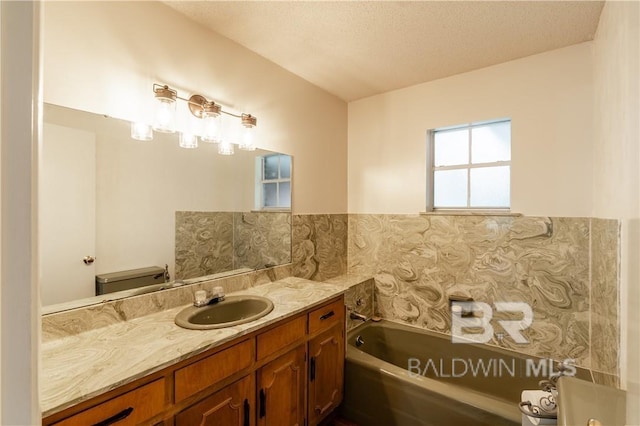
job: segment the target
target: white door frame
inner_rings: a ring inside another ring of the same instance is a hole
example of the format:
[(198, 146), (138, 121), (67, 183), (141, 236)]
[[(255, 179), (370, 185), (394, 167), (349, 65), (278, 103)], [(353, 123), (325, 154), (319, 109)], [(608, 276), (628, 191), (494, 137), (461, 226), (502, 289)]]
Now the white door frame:
[(41, 423), (38, 386), (40, 323), (40, 308), (37, 271), (37, 172), (41, 101), (40, 44), (40, 1), (0, 1), (0, 99), (0, 298), (0, 425), (33, 425)]

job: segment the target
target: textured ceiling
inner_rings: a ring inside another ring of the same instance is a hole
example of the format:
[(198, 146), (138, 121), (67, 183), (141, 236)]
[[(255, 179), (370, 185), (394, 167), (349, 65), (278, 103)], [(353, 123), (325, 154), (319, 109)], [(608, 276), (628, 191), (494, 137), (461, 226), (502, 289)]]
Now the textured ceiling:
[(453, 75), (593, 39), (603, 4), (599, 1), (414, 1), (410, 2), (362, 1), (256, 1), (167, 1), (166, 4), (197, 22), (234, 41), (346, 101), (350, 101), (396, 89)]

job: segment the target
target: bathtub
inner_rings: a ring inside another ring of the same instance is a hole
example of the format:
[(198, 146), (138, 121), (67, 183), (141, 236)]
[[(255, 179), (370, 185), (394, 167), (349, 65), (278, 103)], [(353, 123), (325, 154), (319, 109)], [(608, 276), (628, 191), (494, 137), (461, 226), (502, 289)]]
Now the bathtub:
[[(531, 363), (540, 368), (540, 359), (532, 357), (527, 362), (525, 355), (479, 344), (453, 344), (449, 336), (387, 321), (375, 323), (368, 322), (349, 333), (347, 338), (345, 374), (345, 395), (341, 410), (343, 416), (361, 426), (425, 425), (446, 426), (462, 425), (513, 426), (521, 424), (521, 414), (517, 406), (523, 389), (538, 389), (538, 381), (548, 377), (548, 370), (531, 370)], [(576, 376), (589, 380), (589, 370), (579, 369)]]

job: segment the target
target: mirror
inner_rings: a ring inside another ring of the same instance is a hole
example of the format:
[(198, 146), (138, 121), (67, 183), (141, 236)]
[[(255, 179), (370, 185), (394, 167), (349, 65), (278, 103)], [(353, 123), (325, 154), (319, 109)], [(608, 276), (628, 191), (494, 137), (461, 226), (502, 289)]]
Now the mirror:
[[(45, 103), (39, 186), (39, 231), (41, 294), (45, 313), (63, 309), (165, 288), (174, 284), (191, 283), (217, 276), (291, 263), (291, 156), (264, 150), (247, 151), (237, 150), (233, 156), (218, 155), (216, 144), (202, 143), (196, 150), (178, 147), (178, 135), (155, 132), (153, 141), (140, 141), (130, 138), (130, 122)], [(96, 276), (114, 280), (113, 273), (152, 267), (150, 286), (96, 297)], [(165, 278), (165, 264), (170, 279)]]

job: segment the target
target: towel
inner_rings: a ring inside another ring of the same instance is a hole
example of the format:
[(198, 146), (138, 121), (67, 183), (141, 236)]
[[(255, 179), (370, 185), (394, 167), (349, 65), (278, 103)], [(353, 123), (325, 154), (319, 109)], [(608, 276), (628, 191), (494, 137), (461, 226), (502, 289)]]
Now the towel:
[[(557, 415), (557, 409), (556, 400), (550, 392), (539, 390), (524, 390), (521, 394), (521, 401), (530, 401), (532, 404), (537, 406)], [(522, 426), (554, 425), (557, 425), (557, 419), (538, 418), (522, 414)]]

